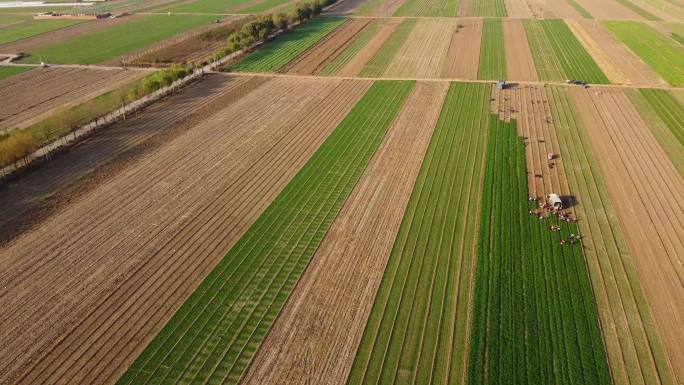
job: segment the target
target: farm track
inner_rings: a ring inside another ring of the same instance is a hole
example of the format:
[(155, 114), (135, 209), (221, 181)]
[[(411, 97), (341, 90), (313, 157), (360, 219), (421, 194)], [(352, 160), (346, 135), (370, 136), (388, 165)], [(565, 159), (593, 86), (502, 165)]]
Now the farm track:
[(395, 77), (409, 76), (420, 78), (436, 78), (440, 75), (446, 54), (449, 48), (451, 37), (456, 26), (455, 20), (437, 19), (433, 21), (420, 21), (412, 31), (407, 40), (396, 54), (382, 76)]
[(314, 46), (299, 56), (282, 68), (279, 72), (284, 72), (296, 74), (314, 74), (324, 67), (348, 47), (371, 23), (373, 19), (354, 19), (347, 22), (330, 34), (325, 37)]
[[(621, 90), (606, 89), (586, 91), (572, 87), (571, 94), (599, 167), (604, 177), (609, 198), (616, 203), (615, 211), (642, 284), (655, 321), (655, 325), (667, 353), (667, 360), (672, 367), (675, 383), (683, 382), (684, 378), (684, 330), (677, 326), (684, 323), (684, 268), (681, 261), (684, 251), (684, 180), (658, 144), (650, 131)], [(667, 362), (660, 362), (661, 366), (667, 366)]]
[(234, 77), (210, 75), (208, 79), (189, 87), (183, 91), (145, 109), (143, 113), (129, 116), (127, 120), (97, 132), (84, 141), (46, 163), (27, 171), (15, 180), (6, 181), (0, 189), (0, 201), (4, 202), (0, 208), (0, 247), (4, 247), (15, 237), (95, 187), (141, 155), (151, 150), (229, 104), (235, 97), (234, 93), (244, 94), (249, 87), (242, 84), (248, 82), (253, 86), (266, 82), (267, 78)]
[(447, 84), (418, 82), (354, 191), (337, 218), (255, 358), (241, 384), (343, 384), (347, 379), (395, 238), (447, 90)]
[(502, 19), (505, 52), (506, 56), (506, 69), (509, 78), (524, 81), (539, 81), (525, 31), (521, 21), (512, 19)]
[(398, 383), (437, 384), (461, 382), (465, 373), (471, 281), (473, 270), (482, 169), (484, 158), (489, 89), (486, 85), (468, 84), (452, 84), (448, 93), (405, 213), (385, 271), (348, 381), (349, 385)]
[(389, 19), (383, 26), (379, 20), (380, 26), (378, 31), (370, 40), (339, 72), (339, 76), (357, 76), (363, 69), (370, 60), (374, 57), (377, 52), (384, 44), (387, 39), (394, 33), (401, 23), (401, 19)]
[(458, 32), (453, 33), (452, 39), (442, 69), (441, 78), (450, 78), (477, 79), (480, 56), (480, 50), (482, 35), (483, 21), (480, 17), (475, 19), (459, 19), (458, 23), (462, 25)]
[(576, 203), (573, 209), (580, 220), (579, 227), (582, 234), (584, 252), (591, 278), (601, 324), (604, 341), (614, 383), (618, 385), (673, 384), (670, 370), (655, 363), (664, 361), (664, 352), (657, 332), (653, 327), (653, 319), (634, 265), (637, 255), (630, 252), (624, 240), (613, 204), (608, 197), (604, 180), (590, 151), (588, 140), (570, 99), (569, 90), (559, 87), (547, 87), (546, 92), (550, 102), (556, 133), (558, 137), (570, 189), (574, 195)]
[[(12, 309), (0, 322), (8, 332), (3, 349), (13, 352), (14, 362), (3, 364), (3, 382), (14, 383), (6, 370), (28, 363), (18, 361), (21, 357), (49, 353), (49, 357), (32, 371), (23, 371), (22, 382), (112, 383), (276, 195), (314, 151), (367, 88), (368, 82), (336, 81), (298, 81), (276, 79), (263, 85), (145, 159), (50, 220), (5, 251), (0, 282), (9, 289), (0, 298), (3, 308)], [(323, 100), (337, 92), (337, 102), (326, 108)], [(20, 330), (17, 321), (35, 324), (32, 330)], [(27, 274), (32, 277), (31, 283), (19, 278)], [(98, 213), (96, 222), (92, 220), (92, 213)], [(58, 294), (61, 301), (51, 302)], [(205, 143), (215, 143), (208, 149)]]
[(105, 93), (110, 90), (120, 87), (145, 75), (143, 71), (127, 71), (123, 69), (52, 68), (41, 68), (14, 76), (0, 81), (0, 100), (3, 100), (3, 107), (0, 113), (0, 134), (10, 129), (25, 128), (45, 118), (57, 108), (72, 106)]

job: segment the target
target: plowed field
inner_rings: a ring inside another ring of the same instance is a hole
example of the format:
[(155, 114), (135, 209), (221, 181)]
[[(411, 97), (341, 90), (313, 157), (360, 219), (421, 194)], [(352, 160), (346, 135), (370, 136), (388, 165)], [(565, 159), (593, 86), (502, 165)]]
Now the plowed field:
[(453, 33), (451, 42), (442, 68), (442, 78), (473, 79), (477, 79), (480, 56), (480, 49), (483, 23), (482, 19), (476, 18), (471, 18), (467, 19), (460, 19), (457, 21), (460, 26), (457, 32)]

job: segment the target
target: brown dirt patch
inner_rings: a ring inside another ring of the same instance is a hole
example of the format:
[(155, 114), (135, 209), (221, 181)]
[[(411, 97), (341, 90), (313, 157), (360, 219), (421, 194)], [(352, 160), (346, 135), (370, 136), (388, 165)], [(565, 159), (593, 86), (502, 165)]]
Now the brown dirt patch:
[(113, 383), (226, 253), (308, 159), (367, 89), (371, 82), (310, 79), (274, 79), (252, 91), (204, 121), (94, 190), (3, 250), (0, 262), (1, 307), (8, 310), (0, 315), (4, 341), (0, 347), (0, 383)]
[(52, 44), (56, 41), (63, 41), (83, 34), (106, 29), (116, 25), (127, 23), (136, 19), (140, 16), (132, 15), (128, 15), (123, 17), (119, 17), (114, 19), (104, 19), (86, 22), (63, 28), (0, 46), (0, 52), (5, 53), (21, 53), (19, 52), (29, 53), (46, 45)]
[(505, 5), (508, 17), (513, 18), (532, 18), (533, 16), (531, 11), (527, 3), (527, 0), (505, 0)]
[(508, 78), (512, 80), (531, 81), (537, 81), (538, 78), (524, 28), (520, 20), (507, 19), (503, 19), (503, 28), (507, 67)]
[(604, 73), (610, 80), (613, 84), (631, 84), (630, 80), (616, 64), (614, 60), (604, 51), (600, 47), (589, 32), (585, 30), (582, 24), (575, 20), (566, 20), (566, 23), (574, 34)]
[(684, 267), (681, 262), (684, 257), (684, 180), (664, 152), (625, 94), (620, 89), (600, 88), (582, 89), (572, 88), (571, 93), (599, 167), (604, 177), (609, 198), (614, 202), (615, 211), (652, 311), (655, 324), (676, 377), (675, 384), (684, 382), (684, 331), (681, 327), (684, 322)]
[(446, 78), (469, 79), (477, 79), (480, 55), (480, 51), (483, 22), (481, 18), (471, 18), (467, 19), (459, 19), (458, 23), (461, 27), (453, 34), (448, 52), (442, 67), (441, 77)]
[(343, 384), (347, 379), (397, 233), (447, 90), (447, 83), (419, 83), (414, 89), (343, 209), (335, 221), (256, 356), (242, 383), (264, 385)]
[(390, 77), (431, 78), (439, 78), (456, 26), (456, 21), (452, 19), (432, 19), (428, 20), (420, 20), (412, 31), (407, 40), (399, 50), (390, 63), (383, 76)]
[(0, 111), (0, 133), (10, 129), (25, 128), (44, 119), (59, 107), (65, 108), (76, 105), (143, 77), (148, 72), (136, 70), (89, 68), (84, 67), (62, 68), (51, 67), (47, 68), (37, 68), (0, 81), (0, 98), (3, 102), (3, 107)]
[(388, 19), (382, 26), (383, 20), (378, 21), (379, 30), (370, 40), (338, 73), (339, 76), (357, 76), (363, 68), (371, 59), (382, 46), (389, 37), (398, 27), (402, 20), (403, 19)]
[(369, 18), (353, 19), (347, 22), (342, 26), (319, 42), (312, 48), (308, 50), (296, 58), (280, 71), (290, 73), (310, 75), (315, 73), (326, 65), (347, 48), (368, 26), (374, 20)]

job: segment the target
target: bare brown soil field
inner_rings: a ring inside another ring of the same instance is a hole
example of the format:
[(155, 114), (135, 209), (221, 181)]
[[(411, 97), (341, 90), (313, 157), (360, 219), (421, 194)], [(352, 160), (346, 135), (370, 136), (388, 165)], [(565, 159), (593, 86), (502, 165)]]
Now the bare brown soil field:
[(189, 86), (180, 93), (171, 96), (146, 108), (143, 113), (128, 117), (125, 121), (98, 131), (50, 161), (30, 169), (14, 179), (2, 181), (0, 188), (0, 247), (45, 218), (119, 172), (125, 165), (162, 144), (221, 109), (226, 108), (235, 97), (236, 89), (247, 81), (253, 84), (264, 82), (267, 78), (238, 77), (233, 79), (223, 76), (210, 75), (207, 79)]
[(148, 72), (137, 70), (111, 69), (100, 69), (80, 67), (66, 68), (37, 68), (0, 81), (0, 98), (3, 102), (3, 107), (0, 111), (0, 133), (13, 129), (27, 127), (44, 119), (56, 108), (73, 106), (131, 82), (144, 76)]
[(456, 21), (452, 19), (431, 19), (429, 20), (420, 20), (412, 31), (407, 40), (396, 54), (388, 66), (383, 76), (392, 77), (433, 78), (439, 78), (456, 27)]
[(632, 84), (631, 80), (625, 75), (615, 62), (616, 58), (610, 57), (606, 52), (602, 50), (598, 43), (594, 39), (591, 33), (583, 27), (586, 23), (581, 24), (575, 20), (566, 20), (566, 23), (573, 33), (581, 43), (597, 64), (613, 84)]
[(582, 19), (582, 17), (570, 4), (567, 0), (547, 0), (545, 11), (543, 16), (547, 18), (553, 18), (576, 19)]
[(349, 46), (368, 26), (373, 20), (369, 18), (352, 19), (317, 43), (316, 45), (299, 56), (285, 66), (280, 72), (311, 75), (315, 73), (326, 65)]
[(471, 79), (477, 79), (480, 55), (480, 51), (483, 22), (481, 18), (470, 18), (466, 19), (459, 19), (458, 22), (460, 26), (458, 32), (453, 33), (452, 39), (442, 69), (441, 78), (448, 78)]
[(342, 68), (338, 74), (340, 76), (357, 76), (363, 68), (371, 59), (375, 54), (398, 27), (402, 20), (400, 19), (388, 19), (382, 26), (383, 20), (378, 21), (380, 27), (378, 31), (358, 53)]
[[(571, 195), (566, 178), (558, 140), (555, 133), (550, 107), (543, 86), (539, 85), (519, 85), (501, 91), (492, 85), (492, 112), (498, 112), (500, 118), (506, 121), (516, 119), (518, 135), (524, 137), (525, 143), (525, 157), (528, 173), (528, 186), (530, 195), (541, 199), (551, 193), (557, 193), (562, 197)], [(555, 154), (557, 158), (552, 161), (547, 160), (548, 154)]]
[(660, 17), (663, 21), (672, 22), (683, 22), (684, 20), (679, 18), (682, 16), (682, 12), (683, 8), (675, 6), (674, 4), (667, 4), (664, 9), (651, 3), (652, 2), (641, 0), (630, 0), (632, 3), (655, 16)]
[(457, 12), (457, 16), (468, 16), (469, 12), (469, 4), (470, 0), (461, 0), (459, 4)]
[(538, 77), (523, 25), (520, 20), (508, 19), (503, 19), (502, 23), (507, 66), (507, 76), (511, 79), (525, 81), (537, 81)]
[(238, 30), (247, 22), (254, 18), (246, 15), (245, 17), (231, 17), (219, 25), (210, 27), (207, 30), (185, 35), (178, 41), (174, 40), (166, 42), (159, 47), (145, 49), (145, 53), (139, 55), (130, 63), (133, 65), (148, 65), (178, 63), (200, 63), (212, 60), (212, 55), (226, 45), (226, 39), (233, 31)]
[(0, 383), (113, 383), (185, 300), (338, 124), (371, 84), (363, 81), (278, 78), (263, 84), (245, 95), (236, 95), (236, 101), (97, 188), (3, 250), (0, 262), (1, 307), (8, 310), (0, 315), (0, 326), (4, 331), (0, 345)]
[(527, 0), (505, 0), (505, 5), (508, 17), (515, 18), (532, 18), (533, 16), (529, 6), (528, 7)]
[(0, 45), (0, 52), (5, 53), (21, 53), (19, 52), (29, 53), (46, 45), (52, 44), (57, 41), (61, 41), (87, 33), (101, 30), (109, 28), (115, 25), (126, 23), (138, 19), (137, 15), (130, 15), (111, 19), (104, 19), (76, 24), (72, 26), (62, 28), (52, 31), (3, 45)]
[(375, 17), (388, 17), (392, 15), (404, 4), (406, 0), (386, 0), (379, 6), (374, 9), (369, 15)]
[(595, 18), (600, 20), (607, 19), (645, 20), (643, 17), (614, 0), (603, 0), (599, 1), (591, 0), (575, 0)]
[(256, 356), (242, 383), (246, 385), (344, 384), (347, 379), (393, 245), (434, 127), (438, 118), (447, 89), (447, 83), (424, 83), (418, 82), (355, 189), (331, 228)]
[(615, 211), (655, 320), (655, 326), (662, 341), (675, 377), (675, 383), (682, 383), (684, 379), (684, 331), (681, 327), (684, 322), (684, 268), (682, 261), (684, 254), (684, 180), (664, 152), (623, 91), (615, 88), (589, 89), (572, 88), (571, 93), (590, 143), (593, 154), (604, 177), (609, 198), (614, 204)]

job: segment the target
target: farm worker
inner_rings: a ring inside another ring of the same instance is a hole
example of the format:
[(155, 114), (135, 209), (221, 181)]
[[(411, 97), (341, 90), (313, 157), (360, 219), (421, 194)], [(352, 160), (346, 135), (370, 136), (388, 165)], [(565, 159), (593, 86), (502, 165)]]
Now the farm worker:
[(564, 240), (560, 240), (560, 244), (561, 246), (565, 244), (567, 242)]

